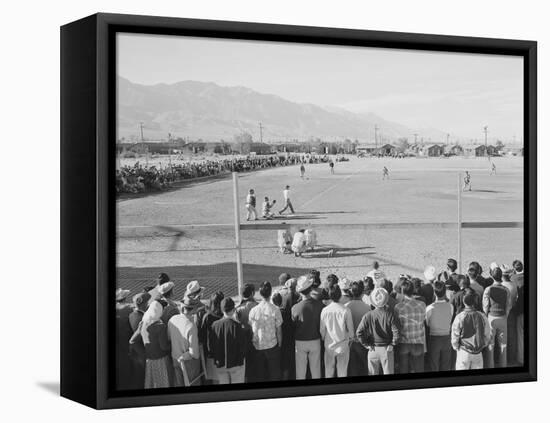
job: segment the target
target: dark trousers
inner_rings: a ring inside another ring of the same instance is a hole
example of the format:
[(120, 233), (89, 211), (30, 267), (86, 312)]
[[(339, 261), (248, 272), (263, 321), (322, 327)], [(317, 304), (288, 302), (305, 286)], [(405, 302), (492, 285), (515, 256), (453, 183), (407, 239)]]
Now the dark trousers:
[(362, 344), (357, 341), (353, 341), (350, 345), (350, 355), (348, 365), (348, 369), (347, 376), (364, 376), (368, 375), (368, 350), (363, 347)]
[(398, 358), (399, 356), (399, 371), (401, 374), (414, 373), (420, 373), (424, 371), (424, 348), (423, 344), (400, 344), (399, 347)]
[(428, 350), (427, 354), (428, 358), (428, 371), (446, 371), (451, 370), (452, 351), (450, 335), (440, 336), (435, 336), (429, 335), (427, 341)]
[(252, 383), (258, 381), (256, 372), (257, 352), (255, 348), (250, 344), (245, 356), (245, 379), (246, 383)]
[(292, 204), (289, 198), (285, 203), (285, 207), (279, 211), (279, 213), (283, 213), (285, 211), (289, 208), (292, 214), (293, 213), (294, 213), (293, 205)]
[(263, 350), (256, 350), (256, 379), (259, 381), (275, 381), (281, 379), (281, 351), (280, 347), (276, 346), (272, 348)]
[(516, 364), (518, 362), (517, 357), (518, 344), (517, 335), (517, 314), (515, 310), (513, 310), (508, 314), (507, 327), (507, 359), (508, 365), (512, 364)]

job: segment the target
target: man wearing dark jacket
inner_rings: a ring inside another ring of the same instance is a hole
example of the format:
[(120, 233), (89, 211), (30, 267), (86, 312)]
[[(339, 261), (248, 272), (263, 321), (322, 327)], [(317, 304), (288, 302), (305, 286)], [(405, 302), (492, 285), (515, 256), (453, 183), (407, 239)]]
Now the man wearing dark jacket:
[(372, 303), (375, 309), (366, 313), (359, 324), (356, 333), (360, 343), (368, 350), (368, 373), (372, 375), (380, 374), (380, 368), (384, 374), (394, 374), (394, 346), (399, 342), (400, 330), (401, 326), (398, 317), (387, 306), (389, 295), (384, 288), (375, 288), (370, 295)]
[(246, 334), (244, 328), (235, 318), (235, 305), (233, 299), (229, 297), (223, 299), (221, 305), (223, 313), (223, 318), (213, 323), (211, 332), (209, 332), (211, 352), (217, 369), (218, 381), (221, 384), (225, 384), (244, 383), (245, 375)]

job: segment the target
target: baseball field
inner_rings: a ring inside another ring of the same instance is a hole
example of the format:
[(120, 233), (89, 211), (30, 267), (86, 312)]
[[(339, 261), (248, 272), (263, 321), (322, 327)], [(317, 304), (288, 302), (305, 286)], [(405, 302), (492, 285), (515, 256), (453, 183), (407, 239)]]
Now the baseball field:
[[(300, 178), (299, 166), (281, 167), (238, 174), (241, 238), (244, 281), (258, 284), (265, 280), (274, 281), (282, 271), (297, 276), (309, 269), (318, 269), (323, 279), (330, 273), (353, 279), (365, 276), (374, 260), (378, 261), (389, 278), (394, 280), (401, 272), (419, 276), (428, 264), (442, 270), (448, 257), (457, 257), (457, 197), (459, 172), (469, 171), (471, 175), (471, 191), (462, 192), (462, 222), (523, 222), (523, 157), (492, 158), (498, 173), (490, 176), (491, 162), (486, 158), (409, 158), (403, 159), (350, 157), (349, 161), (336, 163), (333, 176), (327, 163), (306, 165), (305, 179)], [(136, 292), (149, 285), (160, 272), (167, 272), (176, 283), (176, 296), (182, 295), (186, 282), (196, 279), (207, 288), (207, 293), (220, 289), (231, 296), (237, 293), (233, 187), (231, 174), (181, 183), (166, 191), (117, 200), (117, 286)], [(523, 259), (523, 228), (462, 228), (462, 271), (469, 261), (477, 260), (486, 270), (493, 261), (510, 264), (516, 258)], [(268, 221), (246, 222), (245, 198), (250, 187), (256, 191), (259, 214), (264, 196), (277, 200), (275, 211), (283, 206), (282, 192), (286, 184), (290, 186), (290, 197), (296, 211), (294, 215), (285, 214)], [(292, 232), (312, 227), (317, 233), (318, 247), (302, 257), (279, 253), (277, 246), (277, 229), (287, 224)], [(389, 170), (390, 180), (382, 180), (382, 169), (385, 165)], [(329, 250), (336, 252), (329, 258)]]

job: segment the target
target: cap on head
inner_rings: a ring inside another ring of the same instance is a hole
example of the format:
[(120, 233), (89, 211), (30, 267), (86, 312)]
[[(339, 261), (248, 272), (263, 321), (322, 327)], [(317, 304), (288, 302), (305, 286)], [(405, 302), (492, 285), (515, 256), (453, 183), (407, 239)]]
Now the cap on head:
[(298, 278), (296, 288), (297, 292), (302, 293), (310, 288), (313, 284), (313, 278), (309, 275), (303, 275)]
[(175, 285), (173, 282), (166, 282), (158, 287), (158, 290), (159, 294), (164, 295), (168, 294), (171, 290), (172, 291)]
[(424, 272), (424, 276), (426, 279), (426, 280), (431, 282), (435, 280), (436, 278), (436, 271), (435, 267), (430, 265), (426, 267)]
[(376, 288), (371, 292), (370, 297), (371, 302), (375, 307), (380, 308), (384, 307), (387, 303), (389, 298), (389, 295), (387, 291), (383, 288)]

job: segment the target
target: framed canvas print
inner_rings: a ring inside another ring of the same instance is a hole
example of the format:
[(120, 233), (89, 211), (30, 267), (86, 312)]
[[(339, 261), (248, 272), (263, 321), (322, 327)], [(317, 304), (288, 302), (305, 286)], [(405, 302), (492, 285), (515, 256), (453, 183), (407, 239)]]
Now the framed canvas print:
[(123, 15), (97, 14), (61, 27), (61, 226), (61, 394), (95, 409), (527, 381), (536, 381), (536, 42), (524, 41)]

